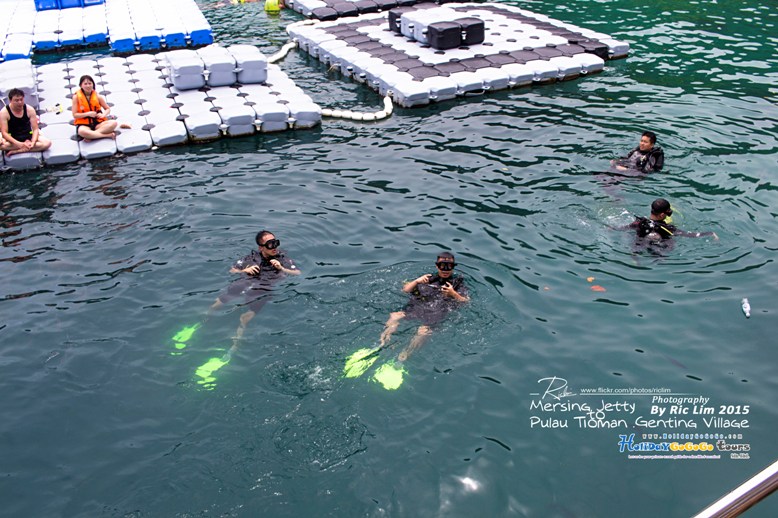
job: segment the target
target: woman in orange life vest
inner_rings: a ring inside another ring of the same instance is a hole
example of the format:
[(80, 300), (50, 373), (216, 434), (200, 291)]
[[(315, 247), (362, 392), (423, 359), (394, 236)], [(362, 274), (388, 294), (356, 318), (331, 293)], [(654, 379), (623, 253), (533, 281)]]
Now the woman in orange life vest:
[(104, 97), (98, 94), (94, 89), (94, 79), (88, 75), (83, 75), (78, 82), (80, 87), (72, 98), (72, 114), (75, 120), (77, 135), (88, 141), (104, 138), (115, 138), (116, 121), (107, 119), (110, 109)]

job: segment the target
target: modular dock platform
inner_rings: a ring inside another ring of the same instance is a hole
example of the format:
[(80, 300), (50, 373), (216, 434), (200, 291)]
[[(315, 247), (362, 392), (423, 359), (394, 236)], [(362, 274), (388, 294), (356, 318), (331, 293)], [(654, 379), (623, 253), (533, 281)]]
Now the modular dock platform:
[[(603, 70), (606, 60), (623, 58), (628, 55), (629, 45), (604, 34), (578, 27), (518, 8), (501, 4), (459, 3), (421, 3), (389, 11), (317, 22), (305, 21), (292, 24), (287, 28), (289, 35), (305, 51), (346, 76), (366, 84), (383, 95), (390, 93), (395, 102), (406, 108), (485, 91), (491, 91), (533, 84), (568, 80)], [(480, 31), (473, 43), (466, 43), (473, 26)], [(455, 37), (450, 45), (444, 40), (449, 36)], [(460, 30), (463, 40), (455, 40)], [(442, 35), (436, 46), (435, 35)]]
[[(26, 153), (3, 157), (0, 165), (13, 169), (25, 169), (110, 156), (119, 153), (133, 153), (157, 147), (214, 140), (226, 136), (240, 136), (314, 127), (321, 122), (321, 108), (277, 66), (268, 63), (255, 46), (237, 45), (229, 48), (214, 46), (194, 50), (180, 50), (164, 53), (76, 60), (34, 67), (29, 60), (0, 63), (0, 74), (17, 73), (14, 83), (31, 85), (25, 96), (26, 103), (38, 108), (42, 134), (53, 142), (51, 148), (43, 153)], [(117, 122), (130, 125), (133, 129), (119, 129), (116, 137), (85, 142), (77, 140), (71, 110), (72, 97), (82, 75), (91, 75), (96, 82), (96, 91), (105, 97)], [(26, 70), (27, 78), (19, 76)], [(256, 68), (248, 68), (251, 61)]]

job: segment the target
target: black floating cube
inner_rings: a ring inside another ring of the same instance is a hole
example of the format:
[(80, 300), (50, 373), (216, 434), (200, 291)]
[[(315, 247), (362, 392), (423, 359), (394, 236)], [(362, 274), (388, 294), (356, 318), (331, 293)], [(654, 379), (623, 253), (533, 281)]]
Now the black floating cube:
[(460, 24), (456, 22), (438, 22), (430, 24), (427, 28), (427, 41), (432, 48), (439, 50), (445, 50), (459, 47), (462, 43), (462, 28)]
[(398, 51), (392, 49), (392, 52), (387, 54), (382, 55), (381, 58), (385, 63), (389, 64), (393, 64), (397, 62), (409, 59), (406, 53)]
[(573, 44), (565, 44), (563, 45), (559, 45), (555, 48), (560, 51), (566, 56), (570, 56), (578, 54), (585, 52), (583, 48), (579, 45)]
[(339, 38), (352, 36), (362, 34), (352, 26), (353, 24), (347, 25), (337, 25), (329, 27), (325, 30), (332, 34), (337, 34)]
[(351, 46), (355, 46), (362, 43), (370, 42), (373, 40), (369, 36), (362, 34), (356, 35), (341, 39), (346, 42)]
[(472, 58), (461, 59), (460, 63), (465, 66), (468, 70), (473, 71), (484, 68), (488, 68), (492, 66), (491, 62), (483, 58), (474, 57)]
[(565, 31), (567, 32), (562, 32), (556, 35), (564, 38), (568, 40), (568, 42), (572, 44), (576, 44), (580, 41), (588, 39), (581, 34), (573, 31)]
[(406, 13), (414, 10), (407, 7), (399, 7), (391, 9), (388, 13), (388, 17), (389, 29), (397, 34), (401, 34), (401, 16)]
[(596, 55), (604, 60), (608, 60), (609, 54), (609, 47), (605, 44), (592, 40), (587, 40), (579, 43), (580, 46), (583, 47), (586, 52)]
[(386, 47), (380, 42), (371, 40), (363, 43), (359, 43), (354, 45), (354, 47), (364, 52), (368, 52), (377, 49)]
[(449, 62), (445, 63), (436, 64), (434, 68), (440, 72), (440, 73), (451, 74), (467, 70), (467, 67), (458, 62)]
[(379, 6), (375, 1), (371, 0), (358, 0), (352, 3), (357, 7), (360, 14), (374, 13), (379, 11)]
[(359, 11), (353, 2), (340, 2), (332, 4), (332, 8), (336, 10), (339, 17), (357, 16), (359, 13)]
[(431, 77), (435, 77), (439, 75), (439, 72), (434, 67), (424, 66), (409, 68), (407, 71), (415, 80), (422, 80)]
[(338, 12), (334, 9), (330, 7), (320, 7), (312, 10), (311, 15), (318, 20), (325, 21), (329, 21), (334, 20), (338, 18)]
[(476, 18), (463, 18), (455, 20), (461, 27), (462, 35), (462, 45), (469, 46), (483, 43), (485, 38), (485, 25), (483, 20)]
[(549, 59), (553, 57), (563, 56), (565, 54), (556, 48), (550, 47), (542, 47), (534, 49), (534, 52), (538, 54), (541, 59)]
[(413, 68), (421, 67), (425, 66), (423, 62), (417, 59), (410, 59), (406, 58), (401, 60), (394, 61), (392, 64), (396, 67), (401, 71), (407, 71)]
[(496, 67), (497, 68), (503, 65), (509, 64), (516, 63), (516, 59), (511, 56), (506, 52), (505, 54), (496, 54), (485, 56), (484, 60), (485, 59), (491, 63), (492, 63), (492, 67)]
[(517, 63), (524, 64), (531, 61), (540, 59), (540, 56), (536, 52), (527, 50), (523, 50), (519, 51), (513, 51), (508, 54), (515, 59)]
[(396, 0), (374, 0), (378, 7), (380, 11), (387, 11), (394, 8), (398, 5)]
[(392, 47), (384, 46), (382, 43), (379, 47), (364, 49), (363, 50), (373, 57), (380, 57), (382, 60), (384, 56), (394, 55), (396, 51)]

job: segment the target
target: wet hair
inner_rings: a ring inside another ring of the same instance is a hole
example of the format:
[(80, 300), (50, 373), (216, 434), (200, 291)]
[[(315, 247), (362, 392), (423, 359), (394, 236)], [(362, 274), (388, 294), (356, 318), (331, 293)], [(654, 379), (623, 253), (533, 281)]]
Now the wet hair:
[(663, 213), (667, 214), (669, 217), (672, 213), (670, 202), (662, 198), (657, 198), (651, 205), (651, 213), (657, 215)]
[(96, 84), (93, 78), (89, 75), (82, 75), (80, 78), (78, 84), (80, 88), (81, 86), (84, 81), (84, 80), (88, 80), (93, 84), (91, 85), (96, 86)]
[(437, 261), (443, 260), (445, 262), (455, 262), (455, 260), (454, 255), (449, 252), (440, 252), (437, 257)]
[(25, 96), (24, 92), (20, 89), (16, 88), (12, 88), (8, 93), (8, 97), (9, 101), (13, 99), (15, 97), (21, 96), (23, 99)]
[(642, 136), (648, 137), (652, 145), (656, 144), (657, 137), (655, 133), (651, 131), (646, 131), (642, 133)]
[(255, 240), (257, 245), (260, 246), (265, 238), (269, 235), (274, 235), (271, 231), (265, 230), (263, 230), (256, 234)]

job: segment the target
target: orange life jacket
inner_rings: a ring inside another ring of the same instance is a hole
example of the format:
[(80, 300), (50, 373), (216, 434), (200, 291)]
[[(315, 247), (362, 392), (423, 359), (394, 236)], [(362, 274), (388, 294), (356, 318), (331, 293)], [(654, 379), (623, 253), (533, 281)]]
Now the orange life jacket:
[[(88, 101), (82, 89), (80, 87), (76, 93), (78, 108), (78, 113), (85, 113), (91, 111), (100, 112), (102, 108), (99, 102), (97, 93), (93, 90)], [(107, 119), (99, 117), (97, 118), (83, 118), (75, 119), (74, 124), (77, 125), (91, 125), (95, 126)]]

